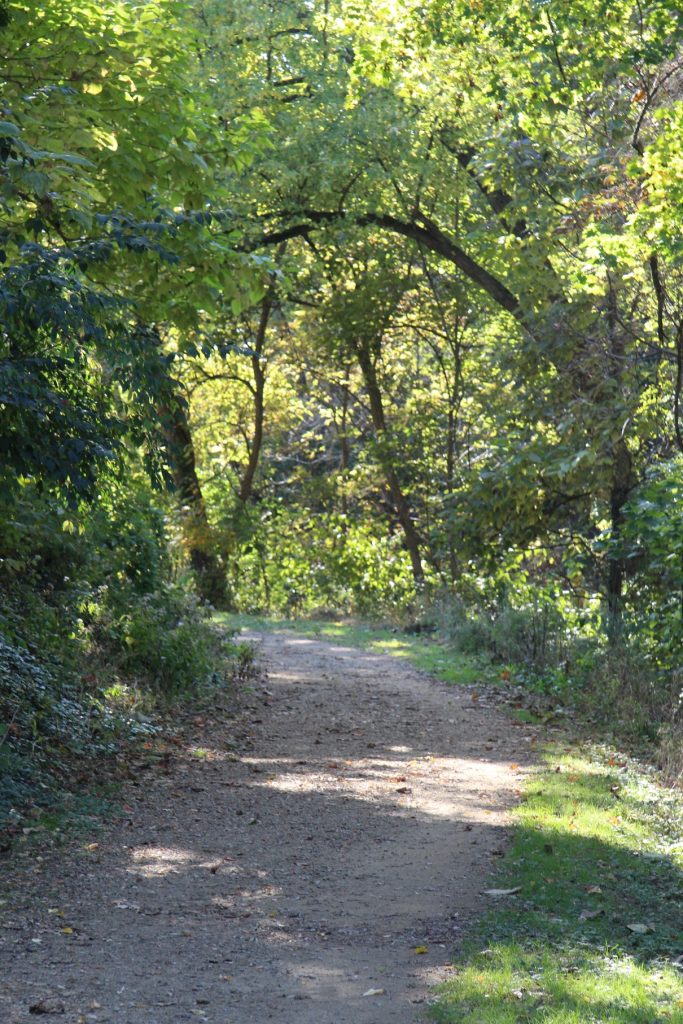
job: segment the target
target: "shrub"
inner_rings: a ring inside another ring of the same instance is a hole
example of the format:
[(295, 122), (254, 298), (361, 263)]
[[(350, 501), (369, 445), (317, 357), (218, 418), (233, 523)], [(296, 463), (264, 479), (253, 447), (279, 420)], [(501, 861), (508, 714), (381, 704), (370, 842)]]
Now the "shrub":
[(237, 558), (234, 590), (237, 607), (242, 611), (255, 612), (267, 610), (290, 614), (317, 614), (333, 611), (371, 616), (394, 615), (408, 608), (416, 595), (408, 558), (400, 536), (387, 533), (387, 524), (381, 521), (357, 522), (350, 516), (334, 513), (321, 513), (313, 517), (308, 510), (278, 510), (263, 512), (261, 522), (253, 525), (253, 536), (241, 549)]
[(102, 757), (114, 753), (122, 742), (149, 735), (156, 730), (147, 719), (111, 708), (99, 690), (85, 687), (65, 664), (50, 656), (40, 659), (0, 633), (0, 823), (17, 814), (17, 809), (30, 799), (48, 798), (56, 784), (64, 783), (73, 759)]
[(103, 486), (98, 507), (67, 513), (54, 498), (26, 486), (8, 508), (0, 508), (5, 527), (0, 539), (0, 821), (27, 803), (52, 799), (56, 789), (69, 787), (74, 762), (86, 760), (106, 770), (124, 745), (154, 731), (155, 726), (140, 710), (153, 711), (155, 704), (192, 693), (210, 683), (224, 684), (233, 671), (244, 671), (246, 655), (234, 659), (225, 635), (217, 632), (191, 588), (169, 580), (171, 568), (163, 515), (148, 486), (139, 480), (125, 488), (113, 480), (108, 491)]
[(124, 591), (103, 597), (99, 613), (94, 624), (94, 635), (99, 637), (105, 654), (109, 656), (120, 674), (135, 680), (138, 685), (150, 686), (158, 696), (166, 699), (175, 697), (221, 678), (219, 668), (227, 647), (225, 636), (212, 623), (208, 613), (191, 590), (175, 582), (134, 601)]

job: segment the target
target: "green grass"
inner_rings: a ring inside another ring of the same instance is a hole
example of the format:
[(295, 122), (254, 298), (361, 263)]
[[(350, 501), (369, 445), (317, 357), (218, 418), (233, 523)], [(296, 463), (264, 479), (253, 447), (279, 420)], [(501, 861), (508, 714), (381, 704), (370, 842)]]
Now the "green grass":
[(350, 620), (324, 620), (302, 619), (292, 620), (224, 613), (216, 613), (217, 620), (232, 630), (247, 629), (277, 631), (288, 631), (315, 638), (322, 638), (376, 653), (384, 653), (407, 659), (417, 668), (449, 684), (474, 684), (485, 681), (496, 682), (496, 674), (486, 662), (458, 652), (439, 640), (420, 636), (414, 636), (387, 628), (371, 626)]
[(618, 769), (615, 756), (577, 754), (551, 760), (528, 784), (526, 794), (516, 812), (514, 841), (493, 888), (522, 887), (517, 895), (498, 897), (479, 927), (477, 937), (463, 954), (432, 1011), (433, 1019), (441, 1024), (626, 1024), (683, 1024), (683, 972), (670, 963), (683, 952), (683, 844), (681, 840), (681, 800), (656, 786), (641, 769)]

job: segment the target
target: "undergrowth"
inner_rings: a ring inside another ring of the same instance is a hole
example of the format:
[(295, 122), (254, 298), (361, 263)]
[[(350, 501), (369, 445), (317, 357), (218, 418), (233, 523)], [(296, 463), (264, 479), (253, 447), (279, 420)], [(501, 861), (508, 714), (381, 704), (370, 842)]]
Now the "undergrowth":
[(127, 749), (154, 736), (161, 728), (161, 716), (180, 702), (197, 702), (231, 683), (251, 656), (246, 648), (233, 642), (227, 630), (213, 623), (209, 609), (201, 605), (190, 583), (173, 575), (164, 518), (141, 484), (142, 496), (149, 500), (144, 514), (134, 507), (130, 495), (113, 493), (110, 504), (92, 510), (77, 526), (62, 527), (63, 512), (51, 500), (34, 493), (0, 534), (0, 846), (7, 845), (7, 837), (34, 827), (35, 815), (62, 805), (71, 791), (116, 775), (116, 761)]

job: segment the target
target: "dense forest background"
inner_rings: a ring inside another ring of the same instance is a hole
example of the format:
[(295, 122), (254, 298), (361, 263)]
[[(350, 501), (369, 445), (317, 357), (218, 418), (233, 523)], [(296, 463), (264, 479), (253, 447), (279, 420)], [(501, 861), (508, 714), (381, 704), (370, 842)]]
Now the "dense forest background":
[(683, 244), (683, 13), (677, 0), (421, 0), (153, 0), (104, 4), (92, 0), (10, 1), (1, 6), (0, 277), (0, 766), (5, 776), (3, 812), (16, 815), (24, 794), (67, 774), (74, 754), (100, 757), (153, 727), (146, 713), (157, 703), (220, 682), (240, 655), (211, 622), (211, 608), (299, 615), (345, 613), (438, 633), (458, 649), (489, 659), (521, 684), (590, 708), (658, 744), (662, 761), (675, 765), (681, 742), (683, 607)]

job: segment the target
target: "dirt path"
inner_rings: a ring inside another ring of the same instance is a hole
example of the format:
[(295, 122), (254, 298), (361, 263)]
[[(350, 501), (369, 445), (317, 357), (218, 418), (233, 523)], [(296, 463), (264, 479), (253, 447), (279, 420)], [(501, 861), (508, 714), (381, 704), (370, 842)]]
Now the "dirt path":
[(234, 753), (224, 727), (208, 725), (195, 745), (164, 771), (147, 774), (125, 793), (132, 819), (99, 836), (99, 846), (32, 866), (34, 872), (16, 880), (0, 934), (0, 1021), (23, 1024), (37, 1019), (28, 1009), (41, 1002), (67, 1024), (179, 1024), (201, 1020), (214, 1024), (411, 1024), (422, 1020), (432, 984), (446, 975), (449, 955), (471, 916), (485, 904), (480, 894), (504, 839), (505, 821), (520, 779), (510, 764), (527, 762), (530, 736), (466, 689), (449, 688), (428, 679), (397, 659), (282, 634), (257, 636), (269, 676), (243, 699), (244, 735)]

